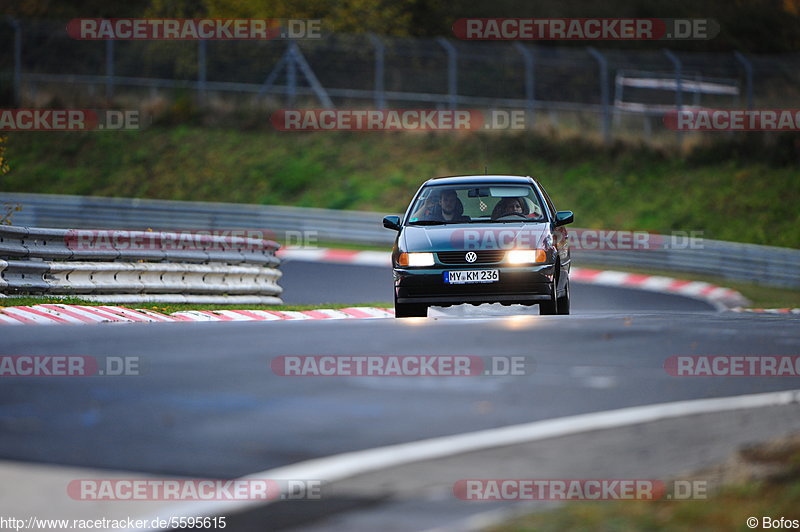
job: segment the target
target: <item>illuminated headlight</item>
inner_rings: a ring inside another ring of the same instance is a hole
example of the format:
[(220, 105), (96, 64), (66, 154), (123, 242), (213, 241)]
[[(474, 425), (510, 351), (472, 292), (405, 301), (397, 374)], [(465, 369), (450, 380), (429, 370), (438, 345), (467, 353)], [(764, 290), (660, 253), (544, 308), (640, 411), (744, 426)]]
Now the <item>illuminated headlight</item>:
[(434, 265), (434, 258), (433, 253), (401, 253), (398, 260), (398, 264), (401, 266), (416, 267), (426, 267)]
[(507, 252), (506, 259), (507, 262), (513, 264), (523, 264), (542, 263), (546, 262), (547, 258), (545, 250), (541, 249), (530, 250), (516, 249)]

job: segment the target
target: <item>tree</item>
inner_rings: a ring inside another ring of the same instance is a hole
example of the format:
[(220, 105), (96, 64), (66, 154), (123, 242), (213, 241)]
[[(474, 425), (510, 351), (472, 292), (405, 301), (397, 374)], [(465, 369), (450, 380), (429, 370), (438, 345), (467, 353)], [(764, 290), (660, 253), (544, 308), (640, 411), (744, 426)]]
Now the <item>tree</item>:
[(5, 144), (7, 139), (7, 137), (0, 136), (0, 177), (8, 173), (9, 169), (8, 162), (5, 153), (6, 148)]

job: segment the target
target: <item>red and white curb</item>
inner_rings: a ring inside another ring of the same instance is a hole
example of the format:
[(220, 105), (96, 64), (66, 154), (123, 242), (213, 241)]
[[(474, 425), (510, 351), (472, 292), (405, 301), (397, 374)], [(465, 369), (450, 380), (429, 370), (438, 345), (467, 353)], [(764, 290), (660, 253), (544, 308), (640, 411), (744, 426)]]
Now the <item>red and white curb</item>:
[[(629, 273), (609, 270), (595, 270), (572, 267), (569, 280), (578, 283), (617, 287), (631, 288), (685, 296), (706, 301), (720, 310), (726, 310), (747, 305), (749, 301), (737, 291), (705, 282), (682, 280), (669, 277)], [(376, 251), (364, 251), (318, 248), (283, 248), (277, 253), (285, 260), (337, 263), (391, 267), (391, 258), (388, 253)]]
[(208, 321), (261, 321), (286, 320), (354, 319), (394, 318), (394, 309), (371, 307), (354, 307), (338, 309), (319, 309), (300, 311), (234, 310), (204, 310), (175, 312), (169, 315), (146, 309), (132, 309), (116, 306), (96, 306), (49, 304), (29, 306), (0, 307), (0, 324), (68, 324), (101, 323), (160, 322)]
[(595, 270), (579, 268), (572, 268), (570, 274), (570, 280), (579, 283), (638, 289), (668, 294), (674, 294), (702, 300), (711, 304), (719, 310), (727, 310), (749, 304), (748, 300), (739, 292), (729, 288), (717, 286), (706, 282), (682, 280), (669, 277), (648, 275), (614, 271)]
[(758, 308), (748, 308), (736, 307), (731, 309), (734, 312), (762, 313), (771, 314), (796, 314), (800, 315), (800, 308), (772, 308), (768, 309)]
[[(117, 306), (93, 306), (50, 304), (29, 306), (0, 307), (0, 324), (34, 324), (124, 322), (230, 321), (253, 321), (387, 318), (395, 316), (392, 308), (356, 307), (337, 309), (319, 309), (299, 311), (241, 310), (201, 310), (176, 312), (169, 315), (146, 309), (129, 309)], [(703, 282), (676, 279), (669, 277), (638, 274), (607, 270), (595, 270), (580, 268), (571, 268), (570, 279), (577, 283), (638, 289), (685, 296), (706, 301), (721, 310), (776, 314), (800, 314), (800, 309), (752, 309), (742, 308), (750, 302), (737, 291)], [(285, 260), (338, 263), (387, 267), (391, 266), (390, 256), (386, 252), (345, 250), (321, 248), (313, 249), (301, 249), (283, 248), (277, 253)]]

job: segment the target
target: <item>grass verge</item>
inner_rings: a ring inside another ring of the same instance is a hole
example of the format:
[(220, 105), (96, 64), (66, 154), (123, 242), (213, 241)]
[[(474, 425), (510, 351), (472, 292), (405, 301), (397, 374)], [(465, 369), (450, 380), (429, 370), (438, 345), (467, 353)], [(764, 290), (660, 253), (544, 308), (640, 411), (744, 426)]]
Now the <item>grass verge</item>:
[(485, 133), (299, 132), (167, 124), (130, 132), (10, 133), (6, 153), (12, 171), (1, 179), (3, 191), (288, 205), (396, 213), (404, 210), (417, 187), (428, 178), (441, 175), (482, 173), (487, 166), (490, 173), (538, 176), (559, 208), (575, 211), (577, 226), (595, 229), (644, 230), (665, 234), (675, 231), (703, 231), (705, 238), (800, 248), (800, 182), (797, 178), (799, 144), (795, 134), (708, 136), (684, 154), (639, 143), (617, 141), (608, 146), (585, 138), (551, 132)]
[[(776, 519), (800, 520), (800, 438), (795, 436), (743, 450), (726, 463), (692, 476), (696, 478), (708, 478), (711, 474), (724, 484), (721, 489), (704, 500), (679, 501), (673, 500), (594, 502), (570, 502), (556, 509), (528, 515), (488, 529), (492, 532), (567, 531), (590, 531), (601, 530), (610, 532), (640, 530), (671, 532), (690, 530), (719, 531), (748, 530), (747, 519), (755, 516), (759, 522), (757, 529), (761, 530), (764, 516)], [(728, 484), (725, 479), (742, 478), (747, 480)]]

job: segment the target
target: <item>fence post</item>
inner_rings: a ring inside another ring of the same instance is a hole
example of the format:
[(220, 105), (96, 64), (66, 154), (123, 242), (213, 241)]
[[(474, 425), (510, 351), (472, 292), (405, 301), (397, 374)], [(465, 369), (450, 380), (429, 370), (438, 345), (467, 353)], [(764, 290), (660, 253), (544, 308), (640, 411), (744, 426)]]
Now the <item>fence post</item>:
[(534, 58), (531, 51), (521, 43), (517, 41), (514, 44), (515, 49), (520, 53), (523, 59), (524, 69), (524, 78), (526, 106), (528, 123), (532, 126), (534, 123), (535, 96)]
[(13, 52), (14, 56), (13, 93), (14, 99), (14, 104), (18, 107), (21, 103), (21, 73), (22, 51), (22, 46), (21, 25), (17, 20), (11, 17), (7, 17), (8, 22), (12, 27), (14, 31), (14, 48)]
[(449, 103), (450, 109), (454, 109), (458, 106), (457, 83), (457, 50), (451, 43), (442, 37), (438, 37), (437, 41), (446, 51), (448, 58), (448, 87)]
[(384, 78), (385, 54), (385, 47), (382, 41), (375, 35), (371, 33), (367, 35), (375, 49), (375, 63), (374, 82), (375, 104), (377, 109), (386, 109)]
[(206, 84), (207, 78), (206, 63), (207, 41), (204, 39), (198, 39), (198, 98), (200, 105), (204, 105), (206, 98)]
[(296, 43), (292, 41), (289, 44), (289, 49), (287, 55), (287, 108), (294, 108), (296, 100), (297, 88), (297, 65), (295, 53)]
[(610, 115), (608, 62), (605, 56), (593, 47), (588, 47), (587, 50), (597, 61), (599, 66), (601, 90), (602, 114), (602, 130), (604, 143), (608, 144), (610, 141)]
[(294, 76), (294, 81), (292, 85), (292, 93), (296, 95), (296, 73), (292, 73), (291, 68), (299, 68), (309, 84), (322, 103), (323, 107), (330, 109), (336, 108), (333, 103), (327, 93), (327, 92), (318, 79), (300, 50), (299, 46), (293, 42), (288, 53), (291, 55), (289, 69), (286, 76)]
[(106, 39), (106, 100), (109, 101), (113, 98), (114, 78), (114, 39)]
[[(676, 84), (676, 90), (675, 101), (677, 114), (680, 114), (682, 109), (682, 63), (678, 57), (674, 53), (667, 49), (663, 49), (663, 52), (672, 63), (674, 67)], [(676, 133), (678, 143), (680, 146), (682, 139), (682, 132), (679, 128)]]
[(618, 129), (620, 127), (621, 121), (620, 105), (623, 97), (624, 86), (622, 81), (624, 77), (624, 70), (618, 70), (615, 75), (615, 83), (614, 106), (614, 127)]
[(742, 64), (745, 70), (746, 80), (746, 96), (748, 109), (753, 109), (753, 73), (752, 62), (739, 52), (737, 50), (734, 54), (735, 58)]

